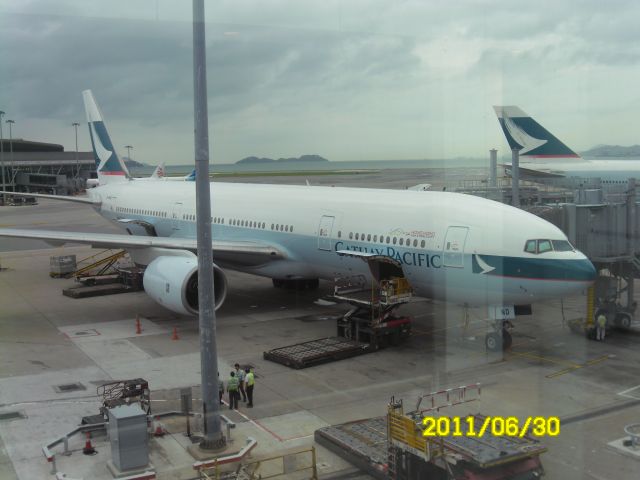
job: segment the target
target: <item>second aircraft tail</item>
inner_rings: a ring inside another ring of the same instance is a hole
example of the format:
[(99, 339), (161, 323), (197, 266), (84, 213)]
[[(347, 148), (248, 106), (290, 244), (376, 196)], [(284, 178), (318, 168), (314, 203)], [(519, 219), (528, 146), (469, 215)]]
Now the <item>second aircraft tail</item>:
[(557, 138), (517, 106), (493, 106), (502, 129), (511, 149), (516, 148), (520, 150), (520, 156), (528, 157), (532, 157), (536, 159), (545, 158), (580, 158), (580, 156)]

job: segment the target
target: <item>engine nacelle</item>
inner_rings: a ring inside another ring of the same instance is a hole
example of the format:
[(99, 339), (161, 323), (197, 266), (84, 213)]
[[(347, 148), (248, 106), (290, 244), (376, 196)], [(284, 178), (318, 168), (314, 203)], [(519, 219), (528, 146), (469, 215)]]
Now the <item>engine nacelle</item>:
[[(196, 257), (172, 256), (161, 256), (154, 259), (147, 267), (144, 273), (143, 282), (146, 293), (157, 302), (172, 311), (183, 315), (198, 315), (198, 266)], [(216, 311), (223, 303), (227, 293), (227, 281), (224, 272), (214, 264), (214, 273), (215, 307)]]

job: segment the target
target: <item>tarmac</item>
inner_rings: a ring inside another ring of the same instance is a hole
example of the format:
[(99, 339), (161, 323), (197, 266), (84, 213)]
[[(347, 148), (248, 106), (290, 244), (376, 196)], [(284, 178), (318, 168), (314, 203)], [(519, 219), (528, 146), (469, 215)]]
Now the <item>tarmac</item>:
[[(486, 353), (483, 340), (486, 329), (483, 309), (472, 309), (466, 326), (462, 307), (420, 299), (401, 308), (400, 312), (414, 317), (413, 335), (406, 343), (370, 354), (297, 371), (262, 359), (265, 350), (336, 334), (333, 316), (348, 310), (348, 306), (317, 301), (331, 291), (331, 285), (322, 281), (319, 290), (303, 293), (272, 288), (271, 280), (228, 271), (229, 296), (217, 315), (218, 350), (221, 375), (225, 380), (234, 362), (254, 365), (256, 374), (255, 407), (222, 412), (237, 424), (229, 449), (239, 450), (249, 435), (258, 441), (254, 457), (312, 445), (314, 429), (353, 420), (384, 415), (391, 395), (413, 404), (419, 395), (441, 389), (480, 382), (483, 386), (480, 400), (451, 413), (511, 416), (558, 416), (561, 420), (561, 435), (542, 439), (549, 450), (541, 458), (549, 479), (638, 479), (638, 457), (617, 446), (625, 425), (640, 422), (640, 331), (612, 332), (604, 342), (594, 342), (570, 331), (568, 321), (585, 315), (586, 295), (535, 305), (533, 315), (516, 318), (512, 349), (505, 353)], [(104, 381), (142, 377), (150, 382), (153, 412), (179, 409), (179, 388), (193, 387), (194, 407), (199, 403), (200, 364), (197, 320), (172, 314), (141, 292), (73, 300), (60, 293), (75, 281), (49, 278), (49, 256), (76, 254), (79, 260), (97, 252), (83, 245), (52, 248), (43, 242), (0, 238), (0, 415), (15, 413), (15, 418), (0, 419), (0, 476), (2, 480), (52, 478), (41, 446), (78, 426), (82, 416), (98, 414), (99, 403), (94, 390)], [(34, 206), (0, 208), (0, 227), (61, 229), (71, 231), (120, 232), (87, 206), (46, 201)], [(184, 479), (196, 477), (185, 447), (191, 442), (180, 432), (180, 420), (166, 420), (170, 435), (152, 440), (151, 461), (161, 479)], [(436, 171), (395, 171), (314, 177), (311, 183), (402, 188), (418, 183), (433, 183), (438, 189), (449, 182)], [(96, 456), (82, 456), (83, 437), (74, 437), (70, 443), (72, 456), (57, 455), (57, 469), (72, 478), (113, 479), (105, 465), (111, 457), (107, 438), (95, 437)], [(317, 445), (319, 476), (327, 478), (367, 478), (326, 449)], [(269, 177), (271, 183), (303, 183), (305, 178)], [(60, 393), (53, 387), (80, 382), (81, 390)], [(136, 334), (135, 316), (141, 316), (142, 334)], [(180, 339), (171, 339), (175, 326)], [(243, 177), (243, 183), (258, 179)]]

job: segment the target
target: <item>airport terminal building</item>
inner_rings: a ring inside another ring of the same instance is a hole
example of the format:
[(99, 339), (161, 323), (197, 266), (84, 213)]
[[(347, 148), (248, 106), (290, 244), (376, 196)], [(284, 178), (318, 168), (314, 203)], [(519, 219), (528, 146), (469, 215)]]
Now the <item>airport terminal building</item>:
[(3, 190), (68, 195), (84, 189), (87, 179), (95, 175), (95, 163), (93, 153), (88, 151), (84, 152), (65, 151), (63, 145), (18, 139), (9, 140), (3, 138), (0, 156), (0, 184)]

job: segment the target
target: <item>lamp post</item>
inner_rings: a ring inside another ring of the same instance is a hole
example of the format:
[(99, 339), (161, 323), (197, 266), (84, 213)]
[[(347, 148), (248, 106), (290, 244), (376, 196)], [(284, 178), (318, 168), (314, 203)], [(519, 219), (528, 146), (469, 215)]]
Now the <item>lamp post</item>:
[(78, 152), (78, 128), (80, 124), (77, 122), (71, 123), (75, 130), (75, 149), (76, 171), (76, 178), (80, 177), (79, 176), (80, 169), (79, 165)]
[[(6, 192), (5, 179), (4, 156), (3, 140), (2, 129), (2, 118), (5, 114), (5, 111), (0, 111), (0, 166), (2, 181), (2, 190)], [(4, 193), (2, 194), (3, 200), (3, 205), (6, 205), (6, 194)]]
[(10, 153), (10, 180), (12, 187), (12, 191), (15, 192), (15, 188), (14, 167), (13, 153), (12, 140), (12, 126), (16, 121), (9, 119), (5, 121), (9, 126)]
[(130, 145), (126, 145), (125, 147), (127, 150), (127, 158), (128, 160), (132, 160), (130, 153), (133, 148), (134, 147)]
[(193, 0), (193, 65), (194, 87), (194, 137), (196, 173), (196, 200), (198, 276), (199, 324), (203, 421), (203, 438), (200, 447), (205, 450), (215, 450), (225, 448), (226, 441), (221, 429), (220, 408), (217, 390), (218, 361), (217, 356), (215, 303), (212, 249), (211, 208), (211, 195), (209, 177), (209, 150), (205, 26), (204, 0)]

